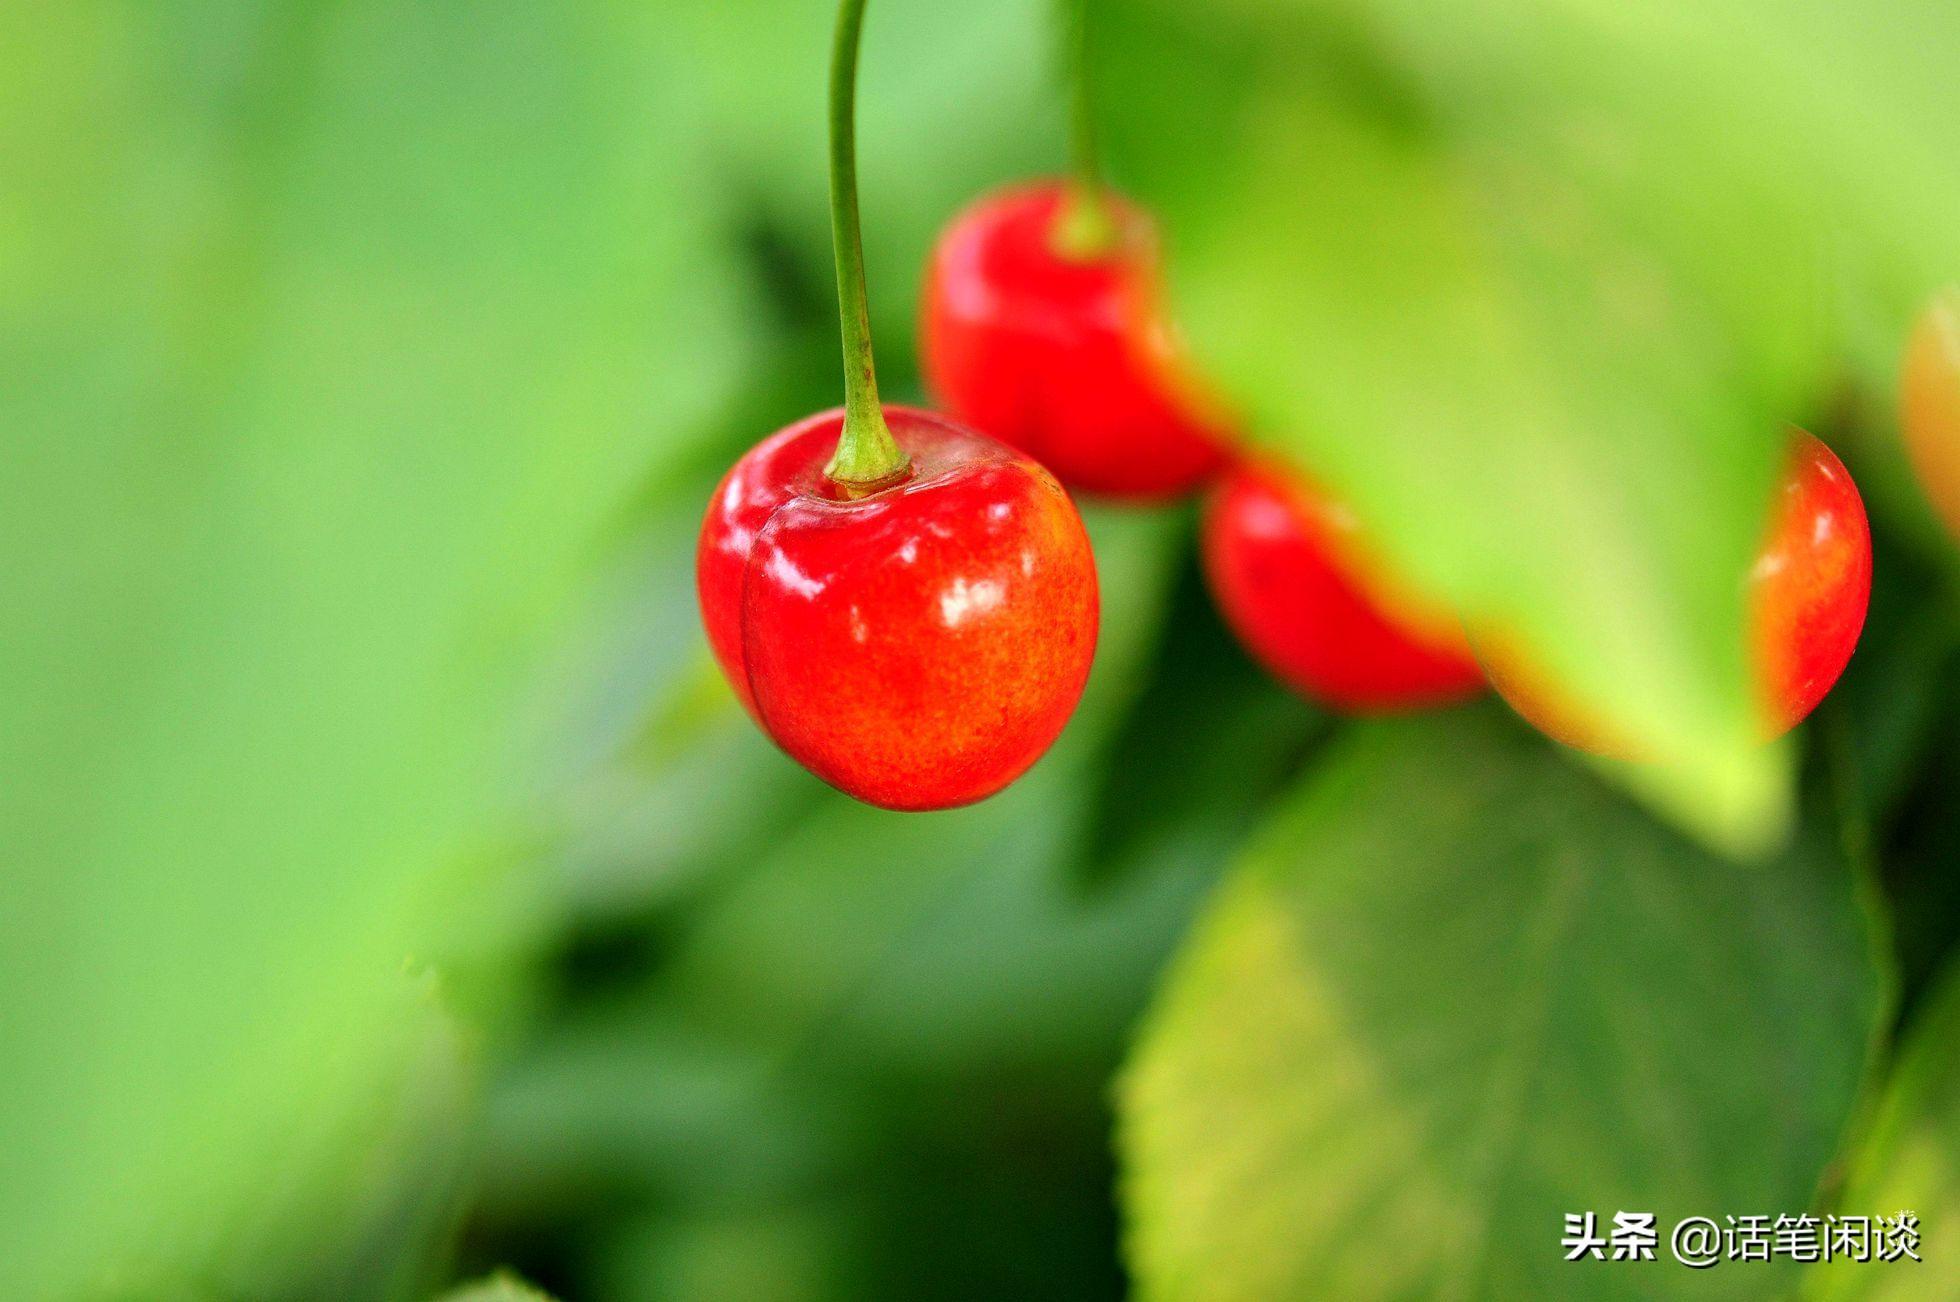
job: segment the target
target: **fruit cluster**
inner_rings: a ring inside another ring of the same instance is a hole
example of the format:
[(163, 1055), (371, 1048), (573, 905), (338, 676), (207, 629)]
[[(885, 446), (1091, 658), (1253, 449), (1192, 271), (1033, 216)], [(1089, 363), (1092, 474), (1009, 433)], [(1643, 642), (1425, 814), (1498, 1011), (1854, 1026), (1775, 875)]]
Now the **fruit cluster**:
[[(1353, 512), (1300, 470), (1243, 448), (1223, 407), (1192, 372), (1162, 306), (1158, 245), (1148, 216), (1093, 177), (1025, 185), (986, 196), (951, 221), (931, 253), (919, 326), (924, 377), (948, 416), (877, 404), (858, 255), (849, 115), (858, 4), (845, 0), (833, 101), (833, 205), (845, 339), (847, 407), (799, 422), (759, 443), (728, 472), (707, 513), (698, 555), (701, 606), (712, 648), (750, 714), (793, 758), (858, 799), (893, 809), (943, 808), (988, 797), (1022, 774), (1060, 733), (1087, 679), (1099, 622), (1093, 555), (1068, 490), (1142, 504), (1210, 491), (1201, 531), (1204, 567), (1222, 616), (1254, 658), (1294, 689), (1340, 712), (1401, 711), (1460, 701), (1489, 685), (1545, 734), (1582, 749), (1635, 759), (1634, 750), (1496, 640), (1475, 649), (1455, 615), (1414, 591), (1392, 571)], [(1841, 461), (1812, 435), (1794, 430), (1767, 535), (1747, 580), (1763, 735), (1784, 733), (1816, 707), (1846, 666), (1862, 629), (1871, 581), (1871, 542), (1861, 496)], [(1960, 300), (1940, 300), (1908, 351), (1904, 408), (1909, 445), (1940, 505), (1960, 531)]]

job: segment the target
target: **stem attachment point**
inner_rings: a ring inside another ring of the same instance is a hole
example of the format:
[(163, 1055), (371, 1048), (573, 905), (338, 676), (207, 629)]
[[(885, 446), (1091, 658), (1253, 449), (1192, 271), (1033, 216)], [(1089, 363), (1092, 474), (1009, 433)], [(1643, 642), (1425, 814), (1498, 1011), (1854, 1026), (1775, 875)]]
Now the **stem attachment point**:
[(1119, 230), (1106, 193), (1097, 182), (1078, 177), (1071, 179), (1050, 231), (1050, 244), (1055, 253), (1071, 261), (1095, 261), (1111, 253), (1119, 242)]
[(1071, 172), (1066, 195), (1049, 233), (1050, 247), (1061, 257), (1075, 261), (1095, 261), (1113, 250), (1121, 237), (1102, 178), (1089, 63), (1087, 0), (1071, 0), (1067, 14), (1065, 74), (1067, 78)]

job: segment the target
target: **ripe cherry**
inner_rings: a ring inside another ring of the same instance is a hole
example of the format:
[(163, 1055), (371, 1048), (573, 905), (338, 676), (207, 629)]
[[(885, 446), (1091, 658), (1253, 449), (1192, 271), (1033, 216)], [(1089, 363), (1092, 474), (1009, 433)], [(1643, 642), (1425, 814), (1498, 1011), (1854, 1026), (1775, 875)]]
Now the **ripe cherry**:
[(1074, 506), (1050, 474), (1025, 456), (928, 412), (888, 406), (887, 425), (911, 462), (904, 479), (858, 496), (840, 488), (824, 472), (844, 422), (841, 410), (813, 416), (765, 439), (733, 466), (712, 501), (699, 541), (697, 575), (704, 622), (716, 657), (752, 714), (785, 751), (829, 783), (868, 803), (902, 811), (942, 808), (984, 799), (1022, 774), (1050, 745), (1071, 715), (1091, 666), (1098, 624), (1097, 585), (1090, 545)]
[(1341, 711), (1380, 712), (1426, 707), (1468, 697), (1482, 686), (1483, 676), (1455, 619), (1394, 587), (1367, 545), (1352, 514), (1299, 477), (1271, 466), (1240, 465), (1228, 473), (1209, 504), (1203, 527), (1203, 555), (1211, 588), (1228, 624), (1256, 659), (1292, 687)]
[(1074, 236), (1069, 205), (1080, 200), (1064, 183), (1047, 181), (986, 196), (956, 218), (939, 239), (928, 266), (920, 339), (922, 369), (939, 402), (955, 417), (1034, 456), (1073, 489), (1124, 498), (1163, 499), (1190, 491), (1212, 476), (1224, 462), (1226, 442), (1219, 423), (1188, 376), (1172, 331), (1161, 314), (1155, 236), (1143, 212), (1106, 190), (1101, 190), (1102, 234)]
[(1924, 490), (1950, 530), (1960, 538), (1960, 287), (1943, 291), (1920, 318), (1907, 349), (1902, 386), (1902, 424), (1906, 448)]
[(1087, 536), (1071, 500), (1046, 469), (1021, 454), (931, 413), (880, 404), (875, 375), (855, 179), (854, 114), (856, 64), (865, 0), (839, 0), (830, 89), (830, 193), (845, 380), (846, 406), (796, 423), (757, 444), (726, 474), (707, 511), (697, 550), (697, 583), (705, 628), (715, 655), (746, 707), (788, 754), (834, 785), (868, 803), (905, 811), (944, 808), (985, 798), (1022, 774), (1059, 734), (1080, 695), (1093, 657), (1099, 616), (1095, 571)]
[[(1794, 431), (1764, 544), (1749, 575), (1750, 645), (1756, 674), (1761, 731), (1766, 740), (1783, 735), (1808, 716), (1835, 684), (1854, 651), (1866, 615), (1872, 576), (1871, 539), (1862, 499), (1848, 471), (1830, 449), (1811, 434)], [(1486, 657), (1490, 681), (1504, 699), (1527, 720), (1556, 740), (1594, 753), (1626, 759), (1639, 759), (1639, 751), (1552, 690), (1513, 656)]]

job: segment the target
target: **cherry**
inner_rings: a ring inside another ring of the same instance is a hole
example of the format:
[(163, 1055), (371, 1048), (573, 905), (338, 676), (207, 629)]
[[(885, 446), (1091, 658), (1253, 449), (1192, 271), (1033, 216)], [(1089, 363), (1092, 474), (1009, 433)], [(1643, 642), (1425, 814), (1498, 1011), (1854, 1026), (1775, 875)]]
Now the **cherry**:
[(1062, 182), (1045, 182), (993, 193), (959, 215), (942, 234), (929, 260), (919, 346), (926, 379), (941, 404), (959, 419), (1034, 456), (1073, 489), (1124, 498), (1165, 499), (1195, 489), (1222, 466), (1226, 445), (1220, 426), (1188, 376), (1172, 331), (1160, 313), (1156, 245), (1150, 222), (1134, 205), (1103, 189), (1097, 219), (1081, 221), (1080, 193)]
[(700, 536), (697, 571), (704, 622), (717, 659), (752, 714), (786, 752), (829, 783), (868, 803), (902, 811), (942, 808), (984, 799), (1022, 774), (1051, 744), (1070, 716), (1090, 670), (1099, 622), (1093, 556), (1077, 512), (1053, 477), (1026, 456), (928, 412), (888, 406), (884, 415), (911, 468), (901, 481), (858, 496), (839, 489), (822, 470), (843, 428), (842, 410), (812, 416), (767, 438), (735, 464), (714, 497)]
[(1276, 676), (1307, 695), (1345, 712), (1376, 712), (1420, 708), (1463, 698), (1479, 690), (1484, 679), (1459, 626), (1452, 618), (1395, 589), (1368, 547), (1352, 514), (1298, 476), (1269, 465), (1240, 465), (1228, 472), (1209, 503), (1203, 526), (1203, 555), (1210, 586), (1228, 624), (1254, 657)]
[(1094, 558), (1076, 508), (1051, 474), (1027, 457), (930, 412), (882, 405), (878, 396), (863, 261), (855, 170), (854, 114), (856, 67), (865, 0), (840, 0), (832, 56), (829, 125), (831, 227), (838, 288), (846, 405), (789, 426), (754, 446), (726, 474), (706, 513), (697, 549), (697, 585), (706, 634), (719, 663), (750, 713), (787, 753), (825, 780), (865, 802), (901, 811), (945, 808), (985, 798), (1020, 776), (1049, 746), (1074, 710), (1093, 659), (1099, 616)]
[(1951, 531), (1960, 538), (1960, 288), (1952, 288), (1939, 295), (1920, 318), (1907, 349), (1902, 385), (1902, 425), (1907, 452), (1927, 495)]
[[(1872, 575), (1871, 539), (1862, 499), (1847, 469), (1827, 446), (1807, 432), (1795, 430), (1765, 540), (1749, 575), (1750, 643), (1756, 675), (1761, 728), (1765, 741), (1782, 735), (1808, 716), (1835, 684), (1854, 652), (1866, 615)], [(1640, 759), (1637, 749), (1557, 694), (1512, 655), (1486, 656), (1489, 679), (1502, 697), (1528, 721), (1555, 740), (1594, 753), (1626, 759)]]

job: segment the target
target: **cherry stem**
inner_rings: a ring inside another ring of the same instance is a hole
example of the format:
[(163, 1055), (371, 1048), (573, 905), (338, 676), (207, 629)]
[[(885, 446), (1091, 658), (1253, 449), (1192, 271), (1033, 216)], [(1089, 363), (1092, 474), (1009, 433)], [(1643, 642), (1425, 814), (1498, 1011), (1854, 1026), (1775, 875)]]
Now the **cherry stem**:
[(910, 462), (889, 431), (878, 396), (864, 271), (855, 160), (855, 87), (864, 0), (840, 0), (831, 67), (829, 115), (829, 196), (840, 315), (845, 386), (845, 417), (836, 448), (824, 472), (846, 489), (869, 490), (900, 478)]
[(1088, 53), (1088, 0), (1068, 0), (1067, 62), (1070, 129), (1071, 175), (1066, 194), (1050, 234), (1052, 248), (1063, 257), (1083, 261), (1094, 260), (1108, 253), (1118, 241), (1118, 231), (1102, 180)]

